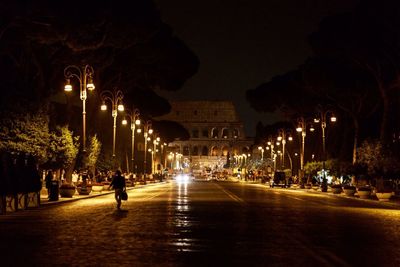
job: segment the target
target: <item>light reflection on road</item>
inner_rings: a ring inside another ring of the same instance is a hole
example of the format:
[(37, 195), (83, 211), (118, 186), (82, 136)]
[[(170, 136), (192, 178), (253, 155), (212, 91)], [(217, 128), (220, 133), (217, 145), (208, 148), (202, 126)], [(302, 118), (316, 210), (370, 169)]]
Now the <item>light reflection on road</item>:
[(172, 246), (176, 247), (176, 251), (194, 251), (192, 248), (196, 240), (191, 239), (184, 236), (191, 232), (192, 223), (188, 216), (190, 209), (190, 203), (188, 195), (188, 189), (190, 181), (187, 177), (181, 177), (181, 179), (177, 180), (177, 190), (176, 203), (174, 217), (174, 223), (176, 231), (179, 233), (178, 238), (172, 241)]

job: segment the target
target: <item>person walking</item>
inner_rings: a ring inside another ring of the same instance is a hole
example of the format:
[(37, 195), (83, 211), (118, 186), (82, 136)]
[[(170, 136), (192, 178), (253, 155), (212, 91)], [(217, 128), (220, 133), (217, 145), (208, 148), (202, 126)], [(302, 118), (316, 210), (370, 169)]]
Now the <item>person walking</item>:
[(117, 202), (117, 209), (120, 210), (121, 205), (122, 195), (125, 190), (126, 185), (125, 182), (125, 177), (121, 175), (121, 171), (117, 170), (111, 182), (110, 187), (111, 188), (115, 190), (115, 198)]

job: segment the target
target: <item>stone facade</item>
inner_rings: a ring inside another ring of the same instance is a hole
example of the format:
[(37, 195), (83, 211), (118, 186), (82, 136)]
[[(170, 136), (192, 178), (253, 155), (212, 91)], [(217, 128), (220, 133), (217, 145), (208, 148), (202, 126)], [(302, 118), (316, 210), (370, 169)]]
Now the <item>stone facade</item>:
[(190, 162), (193, 169), (201, 169), (207, 167), (214, 169), (223, 167), (227, 162), (228, 155), (231, 157), (238, 155), (250, 153), (250, 150), (253, 143), (252, 139), (246, 137), (244, 130), (243, 124), (238, 117), (233, 103), (229, 101), (177, 101), (171, 103), (172, 108), (170, 113), (155, 119), (169, 120), (178, 122), (186, 128), (190, 135), (190, 139), (185, 141), (177, 140), (167, 145), (170, 152), (177, 152), (183, 155), (183, 162)]

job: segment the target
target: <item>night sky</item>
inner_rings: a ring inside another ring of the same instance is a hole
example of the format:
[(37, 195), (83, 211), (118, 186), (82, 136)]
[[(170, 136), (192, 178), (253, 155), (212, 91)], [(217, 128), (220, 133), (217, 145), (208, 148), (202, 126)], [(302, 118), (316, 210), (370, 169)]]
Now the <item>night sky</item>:
[(194, 52), (199, 57), (200, 65), (198, 73), (189, 80), (180, 91), (172, 93), (164, 92), (158, 92), (171, 100), (190, 100), (207, 99), (232, 100), (236, 106), (241, 118), (245, 123), (246, 133), (252, 137), (255, 133), (255, 125), (259, 120), (270, 124), (279, 118), (273, 114), (259, 114), (252, 109), (245, 99), (245, 91), (255, 87), (275, 76), (286, 72), (301, 64), (311, 53), (307, 40), (307, 36), (316, 30), (321, 19), (327, 16), (344, 12), (354, 7), (360, 1), (352, 0), (337, 0), (333, 1), (317, 0), (305, 0), (301, 1), (285, 0), (174, 0), (155, 0), (164, 21), (172, 27), (177, 36), (183, 40)]

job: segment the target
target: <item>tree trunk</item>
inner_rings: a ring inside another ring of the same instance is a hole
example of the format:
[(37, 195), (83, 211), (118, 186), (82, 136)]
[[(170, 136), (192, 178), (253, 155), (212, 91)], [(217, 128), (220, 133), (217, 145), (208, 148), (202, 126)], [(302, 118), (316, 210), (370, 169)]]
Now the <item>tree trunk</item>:
[(357, 159), (357, 149), (358, 145), (359, 127), (359, 123), (356, 117), (354, 115), (353, 117), (354, 130), (353, 151), (353, 155), (352, 164), (354, 165), (356, 163)]

